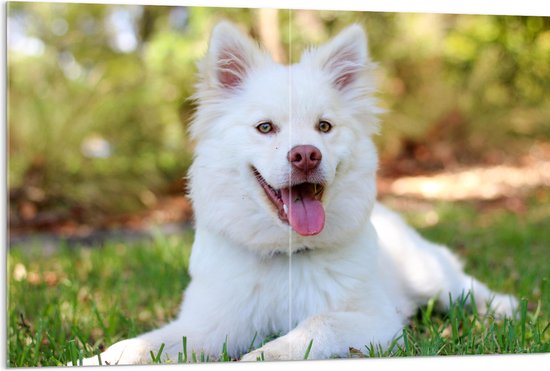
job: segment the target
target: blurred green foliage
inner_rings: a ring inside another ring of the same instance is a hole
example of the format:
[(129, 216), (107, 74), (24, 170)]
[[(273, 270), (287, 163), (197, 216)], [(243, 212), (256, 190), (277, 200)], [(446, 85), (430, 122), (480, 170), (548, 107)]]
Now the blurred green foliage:
[[(210, 29), (220, 19), (229, 19), (249, 30), (252, 36), (259, 38), (259, 10), (194, 7), (134, 6), (86, 4), (8, 3), (8, 102), (10, 215), (17, 220), (21, 202), (31, 202), (39, 209), (55, 209), (65, 213), (79, 207), (90, 213), (115, 213), (132, 211), (154, 203), (156, 195), (164, 193), (185, 174), (191, 160), (192, 144), (187, 140), (186, 129), (192, 115), (192, 96), (197, 62), (206, 50)], [(525, 149), (536, 140), (550, 140), (550, 18), (526, 17), (280, 10), (278, 16), (282, 48), (296, 61), (304, 47), (312, 43), (322, 42), (350, 23), (358, 22), (368, 29), (371, 54), (379, 64), (380, 98), (389, 112), (384, 115), (384, 135), (378, 139), (383, 156), (397, 156), (402, 150), (404, 138), (419, 140), (424, 137), (446, 142), (462, 161), (475, 160), (491, 149), (512, 154)]]

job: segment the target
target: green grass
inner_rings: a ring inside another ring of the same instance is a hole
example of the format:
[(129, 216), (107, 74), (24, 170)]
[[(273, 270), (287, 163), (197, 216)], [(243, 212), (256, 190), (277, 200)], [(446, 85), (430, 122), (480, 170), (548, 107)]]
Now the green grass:
[[(158, 237), (152, 242), (125, 244), (113, 242), (97, 248), (69, 248), (61, 245), (55, 253), (47, 254), (37, 247), (32, 249), (12, 248), (8, 255), (8, 366), (55, 366), (93, 355), (115, 342), (157, 327), (173, 318), (177, 313), (183, 289), (189, 280), (186, 270), (192, 237), (190, 232), (182, 237)], [(550, 190), (533, 195), (524, 214), (517, 215), (498, 209), (481, 211), (477, 205), (470, 203), (437, 203), (404, 212), (406, 217), (431, 239), (447, 244), (466, 261), (466, 270), (488, 284), (492, 289), (512, 293), (522, 299), (520, 319), (497, 321), (490, 317), (481, 317), (456, 301), (448, 313), (435, 312), (432, 303), (421, 309), (404, 330), (399, 343), (389, 350), (382, 351), (375, 345), (366, 345), (364, 349), (351, 349), (349, 357), (382, 356), (402, 356), (550, 352), (550, 289), (547, 281), (550, 276), (550, 222)], [(202, 355), (183, 354), (178, 361), (200, 362), (208, 360)], [(225, 347), (220, 350), (220, 360), (230, 361)], [(157, 364), (162, 353), (161, 349), (151, 354)], [(431, 220), (433, 225), (426, 226), (426, 220)], [(440, 222), (433, 224), (435, 214)], [(308, 358), (309, 348), (303, 356)], [(186, 347), (182, 338), (182, 350)]]
[[(114, 242), (99, 248), (69, 248), (61, 245), (55, 254), (45, 255), (37, 248), (27, 251), (17, 248), (10, 250), (8, 257), (9, 286), (8, 291), (8, 366), (49, 366), (66, 364), (81, 352), (87, 357), (121, 339), (137, 335), (144, 331), (157, 327), (173, 318), (177, 313), (184, 287), (190, 279), (186, 271), (192, 238), (192, 233), (179, 238), (169, 238), (157, 237), (154, 242), (128, 245)], [(24, 265), (27, 277), (18, 279), (14, 278)]]

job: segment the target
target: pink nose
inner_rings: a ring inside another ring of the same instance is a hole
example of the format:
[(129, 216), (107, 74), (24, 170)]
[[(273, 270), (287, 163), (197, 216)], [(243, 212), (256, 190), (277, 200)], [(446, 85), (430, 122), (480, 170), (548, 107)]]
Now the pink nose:
[(314, 146), (310, 145), (299, 145), (294, 147), (289, 151), (288, 156), (288, 160), (292, 165), (295, 168), (306, 174), (316, 169), (320, 163), (322, 158), (322, 155), (319, 149)]

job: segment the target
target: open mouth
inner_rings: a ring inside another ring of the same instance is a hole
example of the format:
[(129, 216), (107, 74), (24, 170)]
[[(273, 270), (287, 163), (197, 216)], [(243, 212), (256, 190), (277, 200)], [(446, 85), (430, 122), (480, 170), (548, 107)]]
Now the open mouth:
[(267, 182), (255, 168), (251, 168), (258, 182), (275, 208), (281, 221), (287, 223), (298, 233), (303, 236), (311, 236), (320, 233), (324, 227), (325, 217), (324, 207), (321, 201), (324, 191), (324, 186), (319, 183), (312, 183), (306, 182), (279, 189), (275, 189), (267, 183)]

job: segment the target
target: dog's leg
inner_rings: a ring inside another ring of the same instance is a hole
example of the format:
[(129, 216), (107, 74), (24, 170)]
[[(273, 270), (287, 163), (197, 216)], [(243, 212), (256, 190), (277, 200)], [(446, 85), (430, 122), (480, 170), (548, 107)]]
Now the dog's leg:
[(168, 362), (177, 363), (178, 359), (178, 353), (183, 352), (182, 337), (183, 330), (181, 321), (177, 320), (159, 329), (141, 335), (137, 337), (120, 341), (112, 345), (105, 351), (98, 356), (87, 358), (83, 360), (83, 365), (99, 365), (101, 358), (101, 365), (120, 365), (143, 364), (148, 364), (152, 363), (152, 355), (157, 356), (161, 347), (163, 348), (160, 358), (162, 362)]
[(369, 346), (373, 345), (378, 348), (380, 344), (384, 350), (400, 332), (403, 326), (403, 318), (394, 311), (390, 310), (386, 313), (342, 312), (331, 312), (310, 317), (303, 321), (295, 328), (288, 333), (243, 356), (240, 361), (273, 360), (303, 360), (310, 342), (311, 346), (307, 359), (324, 359), (332, 357), (347, 357), (351, 347), (366, 352)]
[[(111, 365), (148, 364), (153, 362), (151, 352), (156, 358), (162, 348), (159, 359), (163, 363), (178, 363), (180, 359), (192, 362), (193, 358), (214, 361), (219, 358), (224, 350), (232, 357), (242, 354), (243, 350), (248, 348), (255, 334), (253, 329), (249, 324), (249, 315), (238, 316), (241, 301), (231, 301), (228, 297), (233, 293), (226, 290), (227, 286), (221, 283), (216, 287), (217, 281), (199, 279), (192, 280), (185, 291), (183, 304), (178, 318), (163, 327), (134, 338), (117, 342), (100, 355), (102, 365)], [(83, 360), (83, 365), (99, 365), (98, 355)], [(183, 339), (184, 335), (186, 340), (186, 346), (184, 354)], [(217, 303), (222, 303), (226, 306), (220, 307)]]
[(380, 254), (381, 258), (380, 265), (387, 267), (381, 272), (392, 272), (399, 277), (400, 292), (408, 296), (410, 301), (419, 306), (425, 304), (430, 298), (437, 296), (439, 304), (445, 309), (449, 307), (449, 295), (453, 301), (470, 293), (476, 302), (478, 312), (482, 314), (490, 311), (499, 316), (512, 316), (518, 304), (517, 299), (512, 296), (493, 292), (487, 286), (463, 271), (461, 262), (447, 248), (425, 240), (397, 214), (377, 203), (373, 211), (372, 220), (377, 232), (381, 249)]

